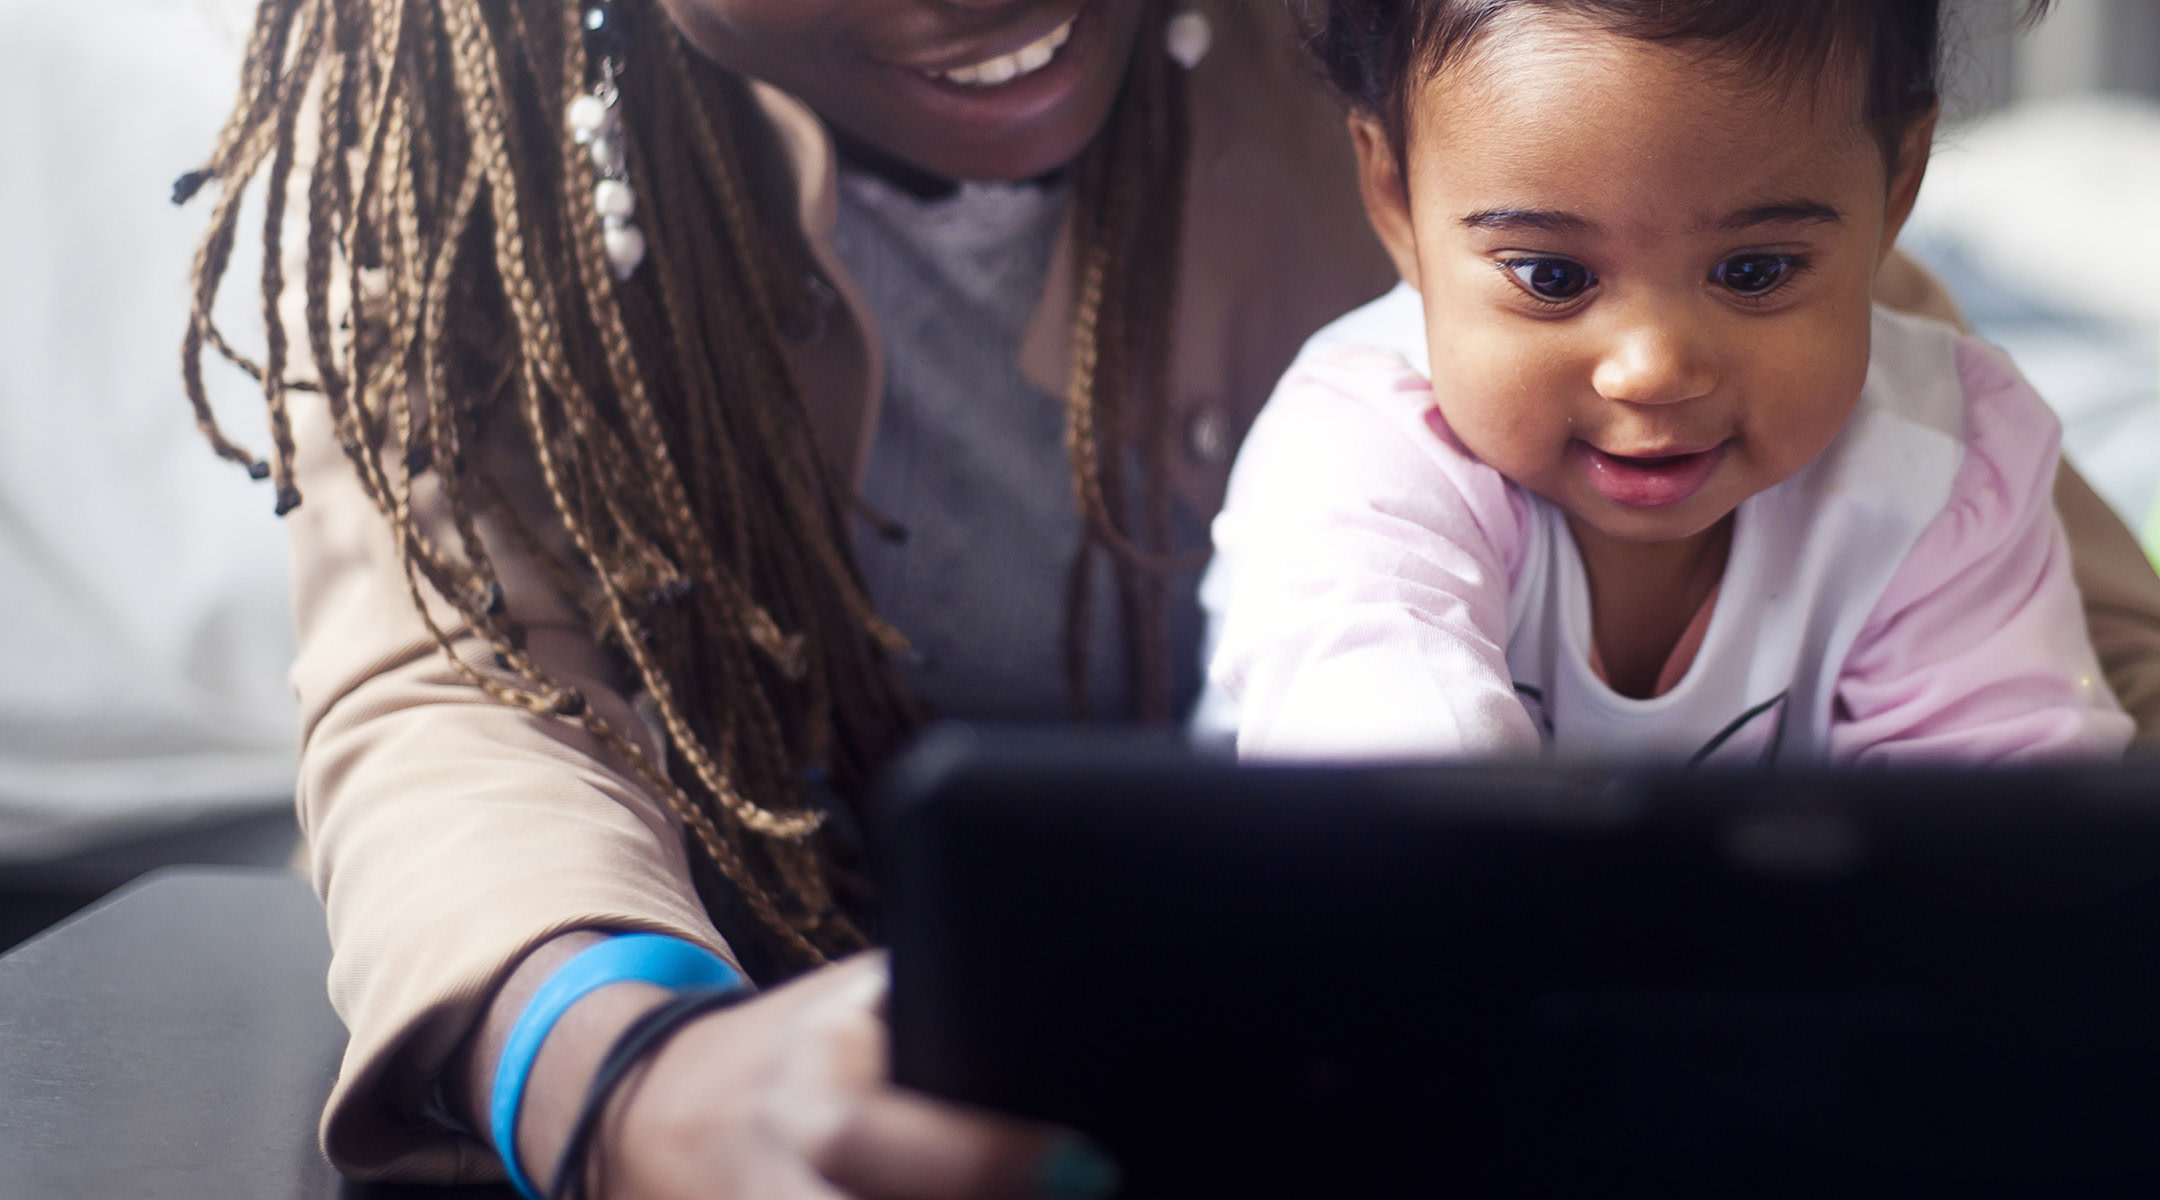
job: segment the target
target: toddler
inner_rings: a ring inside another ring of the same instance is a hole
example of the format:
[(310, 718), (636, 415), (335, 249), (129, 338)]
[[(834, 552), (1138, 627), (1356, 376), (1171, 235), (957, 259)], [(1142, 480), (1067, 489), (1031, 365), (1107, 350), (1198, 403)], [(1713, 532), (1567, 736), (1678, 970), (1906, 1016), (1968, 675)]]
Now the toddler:
[(1599, 757), (1652, 755), (1693, 763), (2003, 761), (2120, 755), (2133, 730), (2098, 671), (2050, 493), (2058, 459), (2058, 423), (2000, 352), (1944, 326), (1874, 308), (1870, 287), (1918, 193), (1935, 125), (1940, 0), (1332, 0), (1318, 49), (1349, 103), (1367, 209), (1404, 283), (1311, 339), (1257, 421), (1235, 469), (1203, 598), (1213, 624), (1210, 713), (1233, 725), (1244, 756), (1422, 756), (1557, 751)]

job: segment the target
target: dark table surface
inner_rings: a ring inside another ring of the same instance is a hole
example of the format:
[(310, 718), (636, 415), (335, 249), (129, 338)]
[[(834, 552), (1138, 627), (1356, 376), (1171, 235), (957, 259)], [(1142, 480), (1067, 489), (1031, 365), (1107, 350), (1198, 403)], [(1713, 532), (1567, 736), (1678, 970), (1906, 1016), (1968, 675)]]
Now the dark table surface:
[(395, 1188), (353, 1185), (339, 1178), (317, 1149), (316, 1124), (347, 1037), (324, 993), (329, 951), (321, 909), (304, 880), (270, 869), (185, 867), (155, 871), (0, 958), (0, 1198), (30, 1200), (151, 1196), (179, 1200), (507, 1198), (508, 1190)]

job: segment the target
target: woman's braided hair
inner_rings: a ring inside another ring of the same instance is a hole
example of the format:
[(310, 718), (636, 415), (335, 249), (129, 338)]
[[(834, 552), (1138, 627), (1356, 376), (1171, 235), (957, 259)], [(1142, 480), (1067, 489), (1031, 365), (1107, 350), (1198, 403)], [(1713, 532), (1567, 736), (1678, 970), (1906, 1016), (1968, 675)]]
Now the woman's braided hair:
[[(779, 149), (745, 81), (694, 53), (650, 0), (619, 0), (634, 33), (622, 86), (630, 173), (652, 254), (628, 283), (611, 275), (593, 199), (595, 171), (562, 116), (592, 78), (576, 0), (262, 0), (246, 52), (240, 98), (206, 165), (176, 185), (178, 202), (215, 180), (221, 188), (197, 262), (182, 373), (200, 425), (217, 452), (274, 481), (281, 514), (302, 502), (288, 411), (293, 392), (319, 393), (362, 486), (389, 522), (414, 603), (453, 671), (501, 703), (581, 725), (665, 799), (783, 956), (808, 965), (865, 942), (836, 901), (816, 781), (850, 798), (917, 716), (887, 657), (905, 644), (872, 610), (849, 546), (851, 499), (816, 445), (788, 346), (817, 320), (816, 280), (792, 216), (791, 180), (774, 181)], [(1110, 560), (1124, 608), (1131, 707), (1144, 718), (1169, 715), (1164, 599), (1169, 530), (1165, 404), (1184, 158), (1183, 80), (1164, 55), (1138, 53), (1110, 121), (1073, 170), (1079, 285), (1067, 433), (1084, 520), (1066, 625), (1074, 697), (1083, 695), (1091, 563)], [(667, 734), (664, 764), (528, 655), (479, 528), (482, 514), (497, 518), (621, 658)], [(484, 425), (515, 420), (575, 557), (556, 562), (470, 454)], [(255, 178), (264, 179), (261, 359), (240, 353), (211, 319)], [(266, 463), (229, 439), (210, 412), (202, 369), (207, 348), (261, 382), (274, 449)], [(422, 599), (431, 590), (497, 655), (495, 672), (471, 667)], [(284, 238), (306, 237), (302, 329), (282, 321)], [(425, 480), (449, 510), (456, 544), (429, 539), (415, 518), (415, 485)], [(305, 186), (305, 226), (286, 226), (287, 192)], [(293, 336), (303, 336), (313, 372), (294, 372)]]

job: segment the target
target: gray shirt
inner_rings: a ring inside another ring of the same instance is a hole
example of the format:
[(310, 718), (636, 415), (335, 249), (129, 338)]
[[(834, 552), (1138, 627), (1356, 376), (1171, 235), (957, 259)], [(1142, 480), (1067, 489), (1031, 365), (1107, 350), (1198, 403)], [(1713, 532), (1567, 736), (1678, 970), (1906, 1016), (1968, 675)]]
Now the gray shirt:
[[(857, 544), (872, 599), (883, 616), (910, 639), (916, 652), (901, 671), (929, 712), (944, 717), (1051, 720), (1070, 716), (1064, 661), (1066, 592), (1081, 528), (1064, 442), (1063, 402), (1028, 383), (1019, 366), (1019, 349), (1040, 297), (1070, 192), (1064, 184), (968, 183), (944, 199), (920, 200), (873, 175), (849, 170), (841, 178), (835, 246), (880, 324), (887, 361), (886, 385), (862, 497), (870, 507), (907, 530), (901, 543), (862, 531)], [(1126, 714), (1118, 607), (1107, 561), (1097, 562), (1089, 705), (1098, 716)], [(1173, 650), (1182, 665), (1198, 653), (1189, 628)]]

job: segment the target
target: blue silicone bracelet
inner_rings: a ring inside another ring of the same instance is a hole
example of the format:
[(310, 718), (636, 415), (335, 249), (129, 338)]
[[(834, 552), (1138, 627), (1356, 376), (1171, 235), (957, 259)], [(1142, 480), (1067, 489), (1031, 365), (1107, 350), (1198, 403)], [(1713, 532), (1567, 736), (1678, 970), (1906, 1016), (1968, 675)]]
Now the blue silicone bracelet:
[(490, 1131), (513, 1187), (528, 1200), (540, 1200), (537, 1190), (520, 1166), (514, 1140), (527, 1081), (541, 1046), (562, 1015), (580, 999), (603, 986), (621, 982), (645, 982), (676, 989), (743, 987), (744, 978), (718, 955), (678, 938), (656, 934), (630, 934), (610, 938), (577, 954), (548, 978), (522, 1012), (507, 1039), (495, 1076), (490, 1102)]

